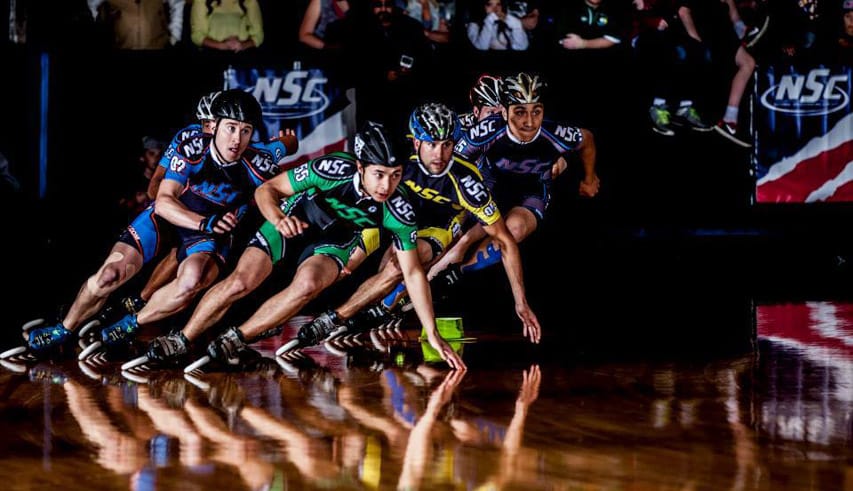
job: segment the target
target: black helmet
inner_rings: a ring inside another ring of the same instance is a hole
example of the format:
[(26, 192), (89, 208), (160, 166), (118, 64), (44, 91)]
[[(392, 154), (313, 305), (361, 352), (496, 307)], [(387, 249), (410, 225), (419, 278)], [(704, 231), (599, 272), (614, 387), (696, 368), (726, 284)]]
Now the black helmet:
[(221, 92), (213, 101), (211, 107), (211, 113), (217, 120), (226, 118), (252, 124), (256, 128), (260, 127), (261, 115), (261, 107), (255, 97), (248, 93), (238, 89), (232, 89)]
[(380, 165), (388, 167), (395, 167), (402, 164), (402, 160), (398, 161), (395, 155), (391, 141), (383, 125), (372, 121), (367, 121), (361, 129), (356, 134), (354, 140), (354, 152), (357, 158), (364, 165)]
[(432, 142), (439, 140), (443, 140), (450, 139), (455, 140), (459, 137), (460, 127), (457, 116), (452, 110), (445, 105), (440, 103), (428, 103), (417, 107), (410, 115), (409, 124), (409, 129), (415, 139)]
[(212, 101), (222, 92), (218, 91), (214, 91), (209, 94), (202, 97), (199, 101), (197, 106), (196, 117), (199, 121), (206, 120), (212, 120), (216, 119), (212, 112)]
[(545, 82), (539, 76), (521, 72), (519, 74), (505, 78), (503, 84), (503, 105), (507, 107), (514, 104), (518, 104), (541, 103), (544, 90), (546, 86)]
[(502, 79), (486, 74), (480, 76), (480, 77), (472, 88), (469, 93), (470, 102), (473, 107), (478, 107), (489, 106), (493, 107), (502, 105), (501, 98), (503, 84)]

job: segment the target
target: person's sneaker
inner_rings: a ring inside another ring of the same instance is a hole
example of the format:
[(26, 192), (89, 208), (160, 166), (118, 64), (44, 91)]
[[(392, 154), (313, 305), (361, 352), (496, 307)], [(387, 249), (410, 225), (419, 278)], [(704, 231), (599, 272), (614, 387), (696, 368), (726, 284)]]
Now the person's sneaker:
[(231, 365), (239, 363), (241, 350), (242, 351), (248, 348), (243, 335), (236, 327), (231, 327), (221, 334), (208, 345), (206, 352), (211, 358)]
[(675, 134), (671, 127), (671, 115), (666, 106), (651, 105), (649, 112), (651, 118), (653, 131), (666, 136), (672, 136)]
[(301, 345), (306, 346), (313, 346), (318, 344), (339, 329), (341, 323), (336, 312), (330, 310), (320, 314), (310, 322), (300, 327), (297, 336)]
[(742, 41), (744, 46), (748, 48), (754, 46), (758, 41), (766, 32), (769, 25), (770, 16), (765, 16), (761, 26), (752, 26), (747, 28), (747, 31)]
[(695, 108), (691, 104), (691, 106), (680, 107), (672, 119), (672, 124), (683, 127), (687, 127), (695, 131), (704, 132), (711, 131), (713, 127), (703, 121)]
[(737, 132), (737, 125), (734, 123), (729, 123), (721, 120), (714, 126), (714, 130), (731, 141), (740, 146), (746, 148), (752, 147), (752, 144), (738, 137)]
[(189, 349), (189, 341), (181, 331), (164, 336), (160, 336), (151, 341), (148, 347), (147, 356), (151, 361), (162, 362), (160, 363), (176, 360), (187, 353)]
[(136, 314), (129, 313), (117, 322), (101, 330), (101, 339), (105, 346), (115, 346), (127, 343), (134, 339), (139, 329)]
[(28, 332), (28, 338), (27, 342), (29, 349), (35, 352), (44, 352), (60, 346), (71, 338), (72, 332), (66, 329), (60, 322), (54, 325), (46, 327), (33, 329)]
[(134, 296), (129, 296), (122, 299), (122, 304), (128, 313), (138, 314), (146, 304), (146, 301), (139, 296), (133, 295)]

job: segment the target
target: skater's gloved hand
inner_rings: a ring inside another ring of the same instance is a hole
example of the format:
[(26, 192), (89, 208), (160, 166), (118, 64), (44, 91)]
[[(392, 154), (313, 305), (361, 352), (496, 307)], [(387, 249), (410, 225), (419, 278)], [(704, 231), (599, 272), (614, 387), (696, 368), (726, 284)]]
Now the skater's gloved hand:
[(233, 212), (228, 212), (223, 214), (217, 213), (204, 218), (199, 222), (198, 229), (201, 232), (212, 234), (225, 234), (231, 231), (237, 224), (239, 220)]

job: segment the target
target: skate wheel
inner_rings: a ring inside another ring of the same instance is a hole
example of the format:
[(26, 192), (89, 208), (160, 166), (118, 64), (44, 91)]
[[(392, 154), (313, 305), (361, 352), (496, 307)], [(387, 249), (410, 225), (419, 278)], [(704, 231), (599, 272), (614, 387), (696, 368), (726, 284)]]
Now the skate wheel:
[(144, 355), (129, 361), (125, 363), (121, 366), (121, 371), (127, 371), (145, 364), (150, 361), (147, 355)]
[(102, 341), (95, 341), (85, 348), (78, 356), (78, 360), (84, 360), (88, 358), (94, 354), (102, 345)]
[(85, 324), (79, 331), (78, 333), (78, 337), (82, 337), (91, 329), (100, 326), (100, 320), (94, 319)]
[(45, 321), (43, 318), (39, 318), (30, 321), (22, 325), (22, 331), (26, 333), (28, 331), (34, 327), (38, 326), (45, 323)]
[(84, 361), (79, 361), (78, 366), (83, 374), (92, 379), (100, 382), (102, 380), (99, 374), (98, 374)]
[(289, 374), (293, 375), (298, 374), (298, 369), (296, 366), (280, 357), (276, 357), (276, 361), (283, 371)]
[(275, 355), (278, 357), (290, 351), (292, 351), (298, 348), (300, 344), (298, 338), (294, 338), (286, 343), (276, 350)]
[(44, 324), (44, 319), (34, 319), (21, 326), (21, 330), (25, 332), (26, 332), (35, 327)]
[(149, 378), (130, 372), (126, 370), (122, 370), (121, 375), (128, 380), (129, 380), (138, 384), (148, 384)]
[(26, 373), (27, 369), (25, 365), (8, 361), (9, 360), (0, 359), (0, 365), (9, 370), (16, 373)]
[(340, 350), (335, 347), (331, 341), (326, 341), (323, 345), (326, 351), (333, 355), (338, 357), (342, 357), (346, 356), (346, 352)]
[(184, 368), (184, 373), (187, 374), (196, 370), (209, 363), (211, 360), (210, 356), (205, 355), (200, 358), (192, 363), (188, 365)]
[(185, 373), (183, 378), (201, 390), (207, 392), (210, 390), (211, 386), (210, 384), (191, 374)]
[(10, 349), (1, 353), (0, 354), (0, 360), (5, 359), (11, 358), (17, 355), (24, 353), (28, 350), (28, 347), (25, 345)]

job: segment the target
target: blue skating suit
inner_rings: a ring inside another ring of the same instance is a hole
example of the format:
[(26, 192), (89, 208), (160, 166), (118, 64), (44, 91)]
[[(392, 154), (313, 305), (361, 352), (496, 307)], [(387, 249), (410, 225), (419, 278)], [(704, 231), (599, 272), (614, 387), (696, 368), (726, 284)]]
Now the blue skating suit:
[(529, 142), (523, 143), (512, 136), (505, 121), (500, 117), (490, 117), (479, 122), (470, 128), (456, 144), (455, 153), (462, 160), (476, 164), (482, 173), (485, 182), (491, 189), (500, 210), (507, 212), (514, 206), (529, 208), (540, 221), (550, 201), (551, 171), (552, 165), (562, 156), (576, 150), (583, 140), (582, 129), (558, 122), (544, 121), (537, 136)]
[[(198, 134), (180, 142), (167, 168), (165, 179), (179, 182), (184, 188), (179, 200), (189, 209), (204, 216), (232, 211), (241, 214), (246, 208), (253, 197), (255, 188), (280, 172), (273, 154), (266, 150), (249, 146), (238, 161), (226, 166), (217, 165), (211, 154), (212, 135)], [(174, 232), (179, 243), (178, 258), (182, 260), (191, 254), (198, 253), (214, 254), (221, 262), (225, 260), (230, 244), (230, 235), (215, 235), (175, 226), (153, 213), (156, 202), (136, 217), (118, 239), (141, 252), (146, 263), (156, 256), (162, 244), (166, 243), (166, 233)]]

